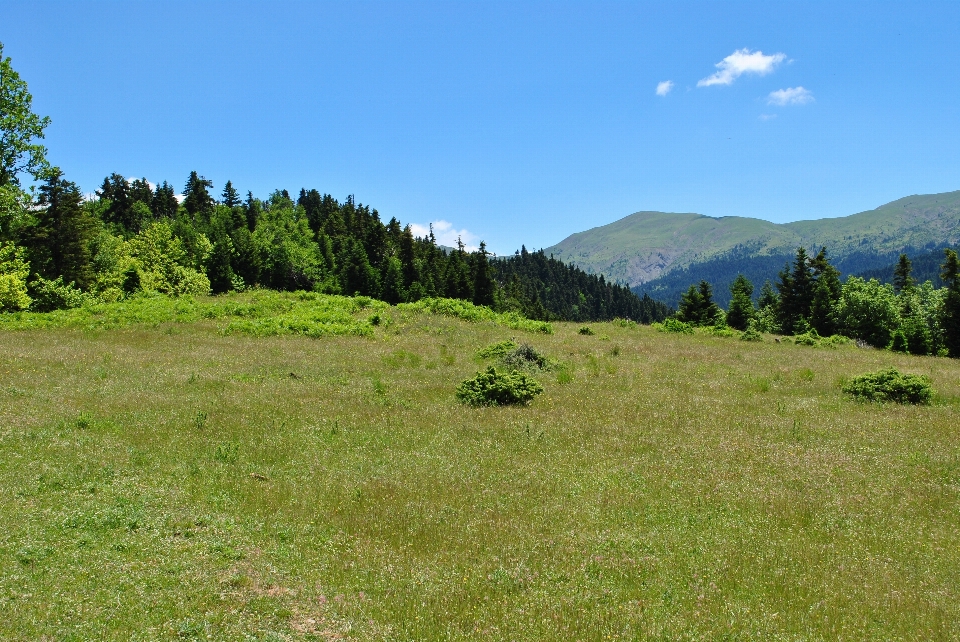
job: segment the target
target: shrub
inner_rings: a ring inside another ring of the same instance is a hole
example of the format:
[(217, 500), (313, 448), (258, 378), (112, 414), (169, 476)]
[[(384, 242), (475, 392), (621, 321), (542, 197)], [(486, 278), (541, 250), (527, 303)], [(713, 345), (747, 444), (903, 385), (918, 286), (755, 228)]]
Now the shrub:
[(928, 377), (922, 375), (904, 374), (893, 368), (884, 370), (859, 376), (854, 378), (843, 386), (842, 391), (858, 399), (882, 402), (890, 401), (903, 404), (909, 403), (916, 404), (928, 404), (934, 394)]
[(27, 279), (30, 269), (25, 250), (10, 243), (0, 243), (0, 312), (15, 311), (26, 309), (31, 305), (31, 299), (27, 292)]
[(30, 283), (30, 288), (33, 301), (30, 307), (32, 311), (41, 312), (49, 312), (55, 310), (78, 308), (92, 298), (74, 286), (74, 283), (64, 284), (62, 275), (54, 280), (48, 280), (41, 277)]
[(537, 382), (522, 372), (517, 370), (510, 372), (499, 371), (491, 366), (486, 371), (478, 372), (474, 378), (465, 380), (459, 385), (456, 391), (456, 397), (462, 402), (474, 406), (498, 406), (529, 403), (535, 396), (543, 392), (543, 387)]
[(819, 346), (820, 344), (820, 338), (816, 331), (812, 329), (809, 331), (794, 337), (794, 342), (796, 345)]
[(585, 335), (589, 336), (595, 334), (593, 330), (589, 327), (587, 326), (583, 326), (577, 331), (581, 335)]
[(481, 359), (496, 358), (502, 358), (509, 352), (517, 348), (516, 341), (509, 339), (488, 346), (479, 350), (476, 355)]
[(669, 332), (685, 334), (693, 334), (694, 332), (693, 326), (687, 323), (678, 320), (674, 318), (668, 318), (662, 323), (656, 323), (652, 324), (655, 329), (662, 332)]
[(503, 355), (502, 362), (508, 367), (512, 369), (517, 369), (533, 367), (539, 369), (545, 369), (550, 365), (547, 357), (542, 354), (530, 345), (525, 342), (511, 351)]
[(762, 335), (753, 319), (750, 319), (746, 328), (742, 333), (739, 340), (746, 341), (751, 341), (758, 342), (763, 340)]

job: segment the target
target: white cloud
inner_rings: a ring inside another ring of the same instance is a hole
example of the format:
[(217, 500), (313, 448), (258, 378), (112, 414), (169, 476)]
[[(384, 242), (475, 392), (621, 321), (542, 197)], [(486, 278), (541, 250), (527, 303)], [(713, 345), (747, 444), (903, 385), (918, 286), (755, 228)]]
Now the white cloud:
[[(135, 181), (140, 180), (142, 180), (136, 177), (129, 177), (126, 179), (128, 184), (132, 184)], [(152, 182), (148, 180), (146, 180), (147, 183), (151, 189), (155, 191), (157, 186)]]
[(766, 121), (774, 119), (777, 117), (777, 114), (766, 114), (764, 113), (759, 116), (760, 120)]
[(803, 87), (799, 86), (797, 87), (777, 90), (770, 93), (768, 97), (768, 104), (781, 106), (806, 104), (815, 100), (811, 92)]
[(656, 95), (661, 96), (665, 96), (671, 91), (674, 86), (673, 80), (669, 80), (658, 83), (656, 90)]
[(736, 51), (715, 65), (720, 70), (712, 75), (698, 81), (697, 86), (702, 87), (717, 85), (730, 85), (740, 76), (745, 73), (764, 75), (770, 72), (787, 57), (782, 52), (771, 55), (764, 55), (761, 51), (751, 52), (746, 48)]
[[(462, 241), (467, 251), (473, 251), (479, 248), (477, 244), (479, 240), (477, 236), (465, 229), (460, 230), (456, 230), (451, 223), (444, 220), (432, 221), (433, 230), (438, 245), (442, 245), (455, 248), (457, 247), (458, 238)], [(411, 232), (416, 237), (428, 237), (430, 231), (429, 226), (413, 223), (411, 226)]]

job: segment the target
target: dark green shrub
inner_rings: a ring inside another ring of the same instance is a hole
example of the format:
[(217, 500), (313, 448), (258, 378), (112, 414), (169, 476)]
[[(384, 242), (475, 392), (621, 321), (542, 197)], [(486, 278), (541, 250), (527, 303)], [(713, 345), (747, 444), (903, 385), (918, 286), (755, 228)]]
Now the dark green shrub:
[(582, 326), (584, 327), (579, 328), (578, 333), (581, 335), (593, 335), (595, 334), (593, 330), (589, 327), (587, 326)]
[(511, 372), (499, 371), (492, 366), (483, 372), (478, 372), (474, 378), (465, 380), (457, 387), (456, 396), (462, 402), (474, 406), (498, 406), (529, 403), (535, 396), (543, 392), (543, 387), (537, 382), (521, 371), (515, 370)]
[(544, 369), (549, 366), (549, 362), (547, 358), (529, 344), (523, 343), (503, 356), (502, 363), (510, 369), (521, 369), (534, 367), (538, 369)]
[(843, 386), (842, 391), (859, 399), (882, 402), (890, 401), (903, 404), (928, 404), (934, 394), (928, 377), (922, 375), (904, 374), (893, 368), (884, 370), (859, 376), (854, 378)]

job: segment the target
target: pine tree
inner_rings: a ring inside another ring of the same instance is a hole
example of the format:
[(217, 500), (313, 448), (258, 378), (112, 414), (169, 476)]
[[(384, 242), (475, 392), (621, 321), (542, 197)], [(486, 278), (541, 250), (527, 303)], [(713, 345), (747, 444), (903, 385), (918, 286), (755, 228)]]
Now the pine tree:
[(899, 258), (896, 268), (895, 266), (893, 283), (895, 292), (900, 293), (909, 290), (915, 285), (915, 280), (911, 277), (912, 269), (912, 263), (906, 254), (902, 253)]
[(813, 328), (822, 336), (829, 336), (835, 333), (837, 329), (835, 318), (835, 307), (841, 297), (841, 285), (839, 279), (840, 272), (829, 263), (825, 246), (821, 248), (817, 255), (808, 261), (814, 278), (809, 309), (807, 318)]
[(754, 315), (755, 311), (751, 297), (754, 290), (754, 286), (743, 274), (739, 274), (734, 281), (730, 288), (732, 296), (728, 312), (726, 316), (726, 322), (731, 327), (740, 330), (746, 330), (750, 320)]
[(949, 356), (960, 359), (960, 261), (956, 252), (945, 248), (945, 260), (941, 267), (941, 275), (946, 290), (941, 315), (941, 325), (945, 343)]
[(214, 202), (207, 189), (213, 186), (212, 182), (198, 175), (197, 171), (192, 171), (189, 176), (183, 192), (183, 199), (182, 203), (187, 212), (193, 217), (202, 216), (205, 220), (209, 215), (213, 208)]
[(779, 302), (777, 294), (768, 278), (761, 289), (758, 299), (758, 309), (762, 310), (768, 308), (776, 308)]
[(155, 189), (151, 203), (151, 208), (154, 218), (159, 219), (172, 219), (176, 217), (179, 206), (173, 187), (165, 181)]
[(72, 282), (82, 289), (87, 289), (93, 281), (90, 244), (95, 232), (95, 223), (89, 213), (81, 206), (82, 198), (79, 188), (72, 182), (64, 180), (59, 172), (55, 172), (40, 189), (39, 203), (41, 207), (36, 214), (36, 223), (28, 233), (28, 243), (33, 271), (44, 278), (52, 280), (62, 276), (66, 283)]
[(221, 203), (226, 206), (232, 208), (239, 206), (242, 202), (237, 191), (233, 186), (231, 181), (228, 180), (225, 185), (221, 197)]
[(799, 246), (792, 270), (788, 263), (779, 274), (779, 281), (776, 286), (779, 291), (778, 321), (784, 333), (791, 334), (805, 322), (809, 316), (813, 292), (813, 280), (809, 266), (809, 259), (804, 247)]
[(494, 298), (496, 287), (491, 275), (487, 258), (489, 254), (486, 249), (485, 242), (481, 241), (479, 246), (479, 250), (474, 255), (473, 268), (472, 272), (474, 288), (473, 299), (474, 304), (478, 305), (491, 306), (494, 304)]

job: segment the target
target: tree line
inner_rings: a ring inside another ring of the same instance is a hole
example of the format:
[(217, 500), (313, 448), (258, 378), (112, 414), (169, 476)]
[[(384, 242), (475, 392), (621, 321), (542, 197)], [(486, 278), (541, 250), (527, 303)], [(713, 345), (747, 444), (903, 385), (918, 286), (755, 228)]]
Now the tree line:
[[(191, 171), (180, 196), (169, 182), (153, 186), (145, 179), (128, 180), (116, 172), (106, 177), (93, 199), (84, 199), (79, 187), (48, 162), (42, 140), (50, 120), (32, 113), (32, 97), (0, 45), (0, 292), (0, 312), (27, 310), (42, 311), (79, 306), (89, 301), (112, 302), (146, 291), (172, 295), (222, 293), (254, 287), (376, 297), (392, 304), (434, 296), (463, 299), (500, 310), (515, 310), (541, 320), (602, 320), (620, 316), (648, 322), (664, 319), (672, 310), (652, 300), (633, 295), (629, 290), (537, 252), (496, 259), (483, 244), (469, 253), (461, 242), (453, 249), (438, 247), (432, 228), (426, 237), (417, 237), (394, 217), (384, 223), (376, 209), (355, 202), (352, 195), (342, 202), (315, 189), (302, 189), (295, 199), (285, 190), (277, 190), (261, 201), (248, 191), (244, 198), (229, 180), (217, 195), (211, 181)], [(29, 177), (35, 185), (25, 189), (21, 181)]]
[(937, 354), (960, 357), (960, 261), (955, 250), (945, 248), (939, 276), (943, 285), (937, 289), (930, 280), (920, 283), (913, 277), (912, 263), (906, 254), (900, 254), (892, 284), (850, 275), (842, 284), (837, 270), (829, 261), (825, 247), (812, 257), (800, 246), (792, 263), (786, 263), (773, 284), (767, 279), (754, 303), (754, 285), (741, 273), (730, 286), (731, 298), (726, 312), (714, 302), (712, 285), (704, 279), (683, 293), (675, 318), (696, 326), (728, 326), (736, 329), (795, 335), (810, 333), (826, 336), (837, 334), (864, 341), (873, 346), (921, 355)]

